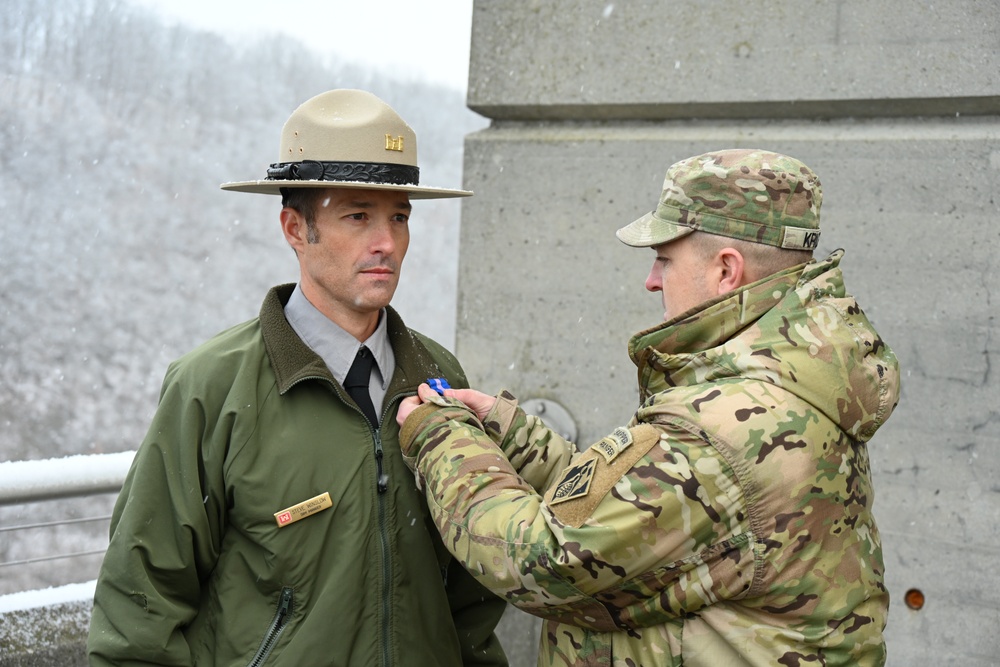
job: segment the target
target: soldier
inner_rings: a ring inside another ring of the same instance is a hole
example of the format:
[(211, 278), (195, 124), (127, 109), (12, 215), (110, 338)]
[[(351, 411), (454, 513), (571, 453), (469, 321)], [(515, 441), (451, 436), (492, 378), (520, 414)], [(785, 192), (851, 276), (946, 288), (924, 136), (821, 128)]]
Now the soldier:
[(892, 412), (899, 396), (898, 362), (845, 288), (839, 267), (841, 249), (822, 260), (811, 259), (819, 236), (821, 186), (815, 174), (797, 159), (761, 150), (722, 150), (685, 159), (669, 167), (657, 209), (617, 231), (620, 241), (656, 252), (645, 289), (662, 292), (665, 322), (633, 336), (627, 349), (638, 369), (639, 407), (629, 422), (580, 453), (534, 416), (526, 415), (507, 391), (493, 397), (468, 389), (434, 392), (424, 386), (398, 410), (404, 459), (416, 471), (448, 548), (478, 580), (514, 605), (545, 620), (538, 665), (798, 665), (882, 665), (886, 659), (883, 632), (888, 607), (879, 534), (875, 525), (867, 442)]

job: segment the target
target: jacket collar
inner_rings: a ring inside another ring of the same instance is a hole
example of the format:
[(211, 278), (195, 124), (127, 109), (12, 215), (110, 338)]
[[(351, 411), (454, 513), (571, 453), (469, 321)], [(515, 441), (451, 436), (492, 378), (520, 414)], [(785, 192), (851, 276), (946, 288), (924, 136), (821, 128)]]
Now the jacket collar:
[[(336, 386), (337, 382), (321, 358), (300, 339), (285, 318), (284, 307), (294, 290), (295, 284), (286, 284), (272, 288), (265, 297), (259, 317), (265, 348), (275, 374), (279, 391), (282, 395), (299, 382), (310, 379), (324, 380)], [(440, 374), (437, 363), (423, 344), (405, 325), (396, 311), (387, 305), (386, 310), (388, 340), (393, 349), (396, 365), (387, 394), (387, 398), (400, 393), (414, 393), (420, 382)]]
[[(681, 387), (696, 387), (734, 379), (763, 382), (786, 390), (821, 412), (852, 437), (867, 441), (888, 417), (899, 398), (899, 373), (897, 360), (853, 298), (846, 292), (839, 264), (843, 252), (838, 250), (824, 260), (816, 260), (778, 273), (639, 334), (630, 339), (629, 353), (637, 365), (641, 403)], [(666, 404), (680, 399), (664, 397)]]
[(641, 365), (641, 359), (654, 350), (666, 354), (692, 354), (707, 351), (720, 345), (768, 312), (785, 297), (788, 292), (795, 288), (803, 272), (803, 264), (770, 276), (708, 302), (694, 310), (635, 334), (629, 341), (629, 356), (637, 365)]

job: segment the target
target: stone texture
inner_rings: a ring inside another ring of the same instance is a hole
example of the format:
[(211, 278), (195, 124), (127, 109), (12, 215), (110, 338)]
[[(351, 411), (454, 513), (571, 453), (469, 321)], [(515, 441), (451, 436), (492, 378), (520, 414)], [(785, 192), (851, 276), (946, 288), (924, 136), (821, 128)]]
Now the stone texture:
[(992, 0), (951, 0), (931, 4), (892, 0), (806, 0), (792, 4), (771, 0), (739, 6), (727, 0), (707, 0), (693, 5), (652, 1), (616, 2), (605, 0), (501, 0), (475, 3), (468, 98), (469, 107), (491, 118), (533, 118), (814, 117), (996, 112), (1000, 107), (1000, 54), (997, 49), (1000, 5)]
[[(475, 387), (556, 401), (570, 411), (584, 447), (628, 419), (635, 408), (635, 370), (625, 351), (628, 336), (661, 321), (660, 300), (642, 289), (654, 253), (620, 245), (613, 230), (654, 208), (666, 167), (680, 158), (723, 147), (765, 148), (799, 157), (819, 174), (825, 190), (820, 255), (843, 246), (845, 281), (898, 356), (904, 373), (899, 410), (871, 443), (876, 489), (876, 514), (882, 532), (892, 604), (887, 632), (890, 665), (994, 665), (997, 642), (990, 628), (1000, 621), (990, 564), (1000, 553), (1000, 385), (991, 365), (1000, 349), (997, 322), (1000, 179), (1000, 4), (959, 0), (918, 6), (905, 2), (697, 3), (480, 0), (475, 6), (468, 105), (493, 120), (491, 126), (466, 138), (465, 185), (477, 194), (463, 203), (456, 349)], [(536, 636), (508, 644), (514, 665), (533, 664), (539, 623), (516, 611), (505, 616), (502, 637)], [(928, 602), (919, 612), (905, 607), (904, 594), (913, 587), (924, 592)]]
[(85, 648), (91, 605), (91, 600), (84, 600), (28, 609), (0, 613), (0, 667), (85, 667), (87, 663)]

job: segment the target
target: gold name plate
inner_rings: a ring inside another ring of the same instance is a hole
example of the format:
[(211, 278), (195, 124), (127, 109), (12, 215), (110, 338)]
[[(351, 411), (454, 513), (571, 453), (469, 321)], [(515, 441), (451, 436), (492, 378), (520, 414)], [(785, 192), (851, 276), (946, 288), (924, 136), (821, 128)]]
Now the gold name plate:
[(290, 524), (312, 515), (318, 512), (332, 507), (332, 501), (328, 492), (324, 493), (315, 497), (274, 514), (278, 527), (284, 527)]

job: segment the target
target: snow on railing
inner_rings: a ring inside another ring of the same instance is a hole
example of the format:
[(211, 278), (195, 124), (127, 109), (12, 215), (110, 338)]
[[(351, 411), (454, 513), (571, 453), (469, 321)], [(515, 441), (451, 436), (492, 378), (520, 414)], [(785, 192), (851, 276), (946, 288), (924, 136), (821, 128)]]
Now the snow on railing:
[(119, 491), (135, 454), (134, 450), (121, 453), (71, 456), (63, 458), (28, 461), (14, 461), (0, 462), (0, 505), (17, 504), (75, 496), (82, 496)]

